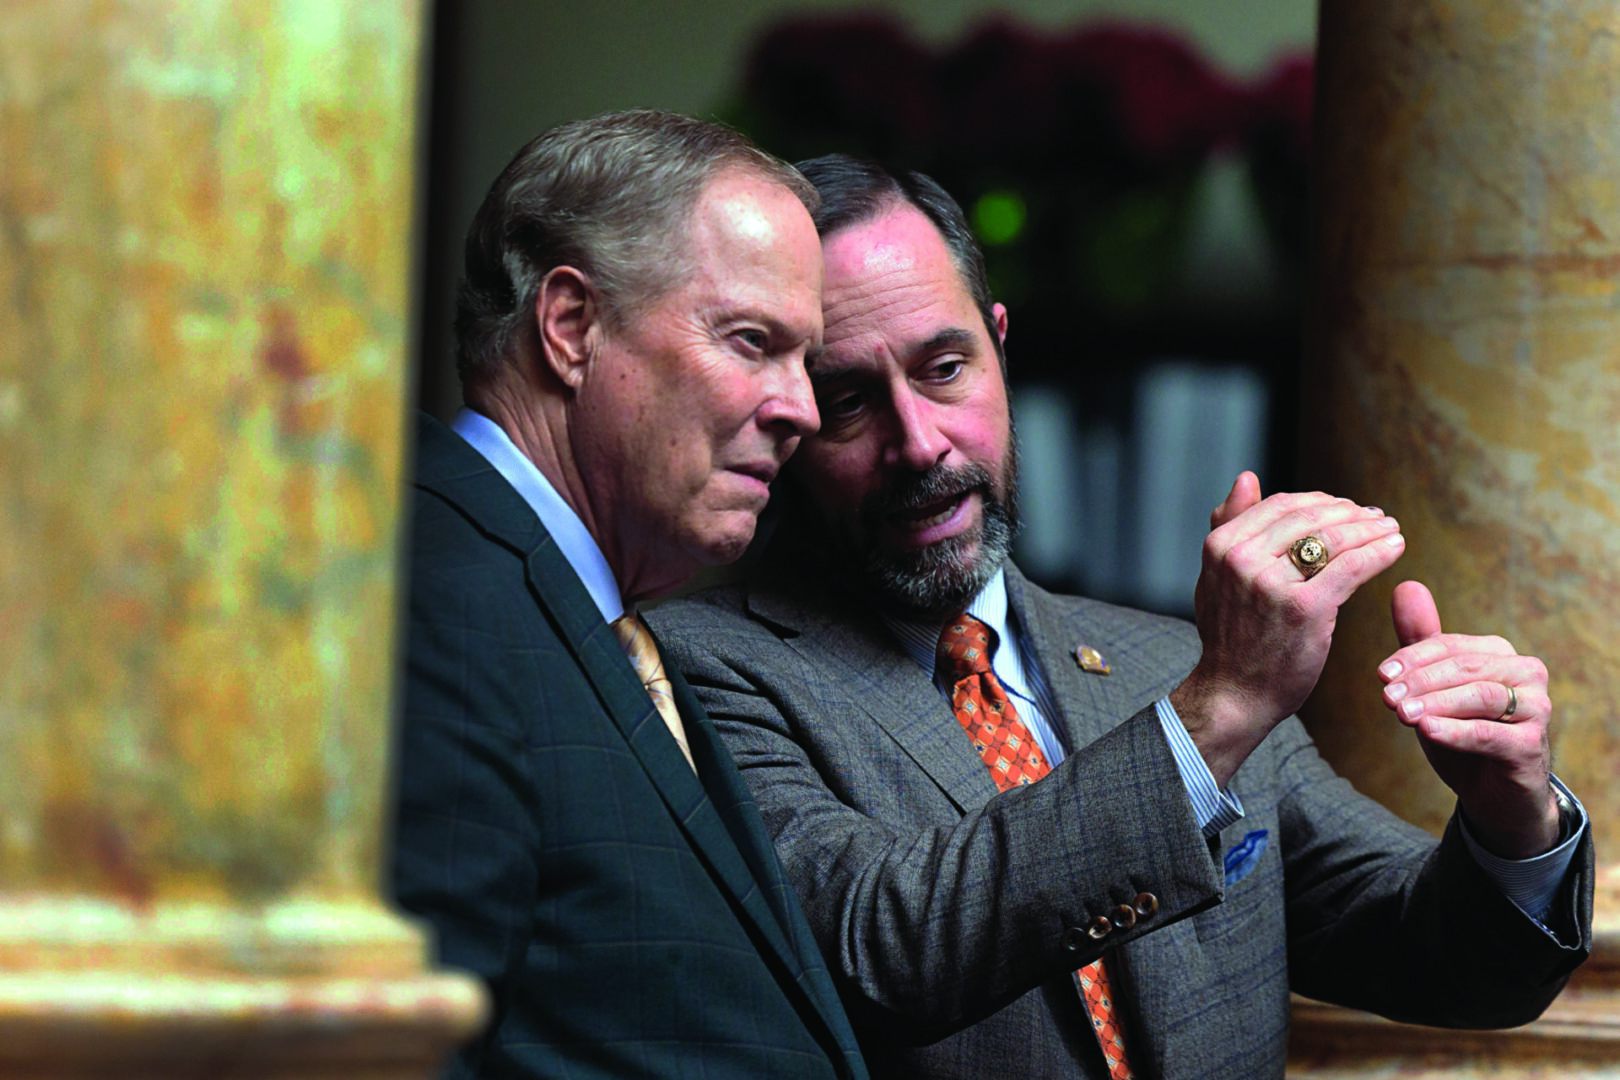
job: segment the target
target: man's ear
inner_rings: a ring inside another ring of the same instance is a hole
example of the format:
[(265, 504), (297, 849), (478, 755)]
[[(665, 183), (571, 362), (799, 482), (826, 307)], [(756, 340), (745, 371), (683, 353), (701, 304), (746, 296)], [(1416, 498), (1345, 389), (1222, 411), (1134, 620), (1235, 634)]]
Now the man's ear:
[(1000, 342), (1004, 345), (1007, 331), (1007, 312), (1005, 306), (999, 303), (994, 303), (992, 309), (995, 328)]
[(542, 280), (536, 292), (535, 313), (540, 349), (540, 359), (564, 385), (577, 390), (583, 382), (588, 364), (601, 330), (602, 309), (599, 297), (588, 276), (571, 266), (558, 266), (549, 271)]

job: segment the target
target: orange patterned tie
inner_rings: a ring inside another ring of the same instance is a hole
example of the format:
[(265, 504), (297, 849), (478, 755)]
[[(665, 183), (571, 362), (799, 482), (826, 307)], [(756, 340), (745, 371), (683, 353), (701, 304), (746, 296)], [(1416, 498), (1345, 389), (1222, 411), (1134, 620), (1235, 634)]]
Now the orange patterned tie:
[[(952, 687), (952, 703), (955, 714), (1001, 791), (1037, 781), (1051, 769), (991, 667), (991, 630), (978, 619), (965, 614), (944, 625), (936, 650), (936, 669)], [(1077, 971), (1086, 1005), (1112, 1080), (1134, 1080), (1134, 1074), (1126, 1058), (1123, 1031), (1104, 960), (1100, 958)]]
[(658, 648), (646, 626), (635, 612), (628, 612), (609, 624), (625, 651), (638, 677), (646, 688), (656, 708), (684, 756), (695, 772), (695, 765), (678, 710), (673, 700), (673, 688), (667, 677)]

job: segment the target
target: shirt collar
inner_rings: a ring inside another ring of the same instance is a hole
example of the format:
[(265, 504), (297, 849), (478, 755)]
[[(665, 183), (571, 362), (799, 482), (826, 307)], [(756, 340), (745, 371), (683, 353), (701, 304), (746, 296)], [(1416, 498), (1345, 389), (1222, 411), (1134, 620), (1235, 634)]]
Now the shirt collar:
[[(936, 666), (935, 659), (942, 623), (899, 619), (882, 614), (883, 620), (895, 635), (907, 655), (932, 676)], [(994, 633), (998, 645), (1011, 641), (1008, 624), (1008, 606), (1004, 568), (999, 570), (967, 606), (966, 612), (987, 625)]]
[(452, 429), (495, 468), (534, 511), (584, 585), (605, 620), (610, 623), (624, 614), (622, 597), (612, 571), (595, 540), (575, 512), (563, 499), (540, 469), (516, 447), (504, 430), (491, 419), (464, 407), (453, 420)]

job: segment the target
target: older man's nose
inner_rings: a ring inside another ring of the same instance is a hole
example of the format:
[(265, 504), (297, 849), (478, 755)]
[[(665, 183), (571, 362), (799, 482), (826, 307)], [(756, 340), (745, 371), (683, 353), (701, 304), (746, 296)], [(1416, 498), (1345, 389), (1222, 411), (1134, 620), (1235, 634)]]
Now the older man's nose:
[(812, 435), (819, 429), (820, 419), (808, 374), (801, 365), (789, 366), (758, 411), (758, 419), (763, 426), (782, 428), (782, 434), (801, 437)]

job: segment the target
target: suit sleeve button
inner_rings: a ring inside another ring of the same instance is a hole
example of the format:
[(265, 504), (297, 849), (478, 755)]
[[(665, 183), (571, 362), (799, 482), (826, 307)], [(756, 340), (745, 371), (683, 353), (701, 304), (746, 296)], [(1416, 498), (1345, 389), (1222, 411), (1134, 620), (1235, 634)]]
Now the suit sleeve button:
[(1069, 927), (1064, 930), (1062, 937), (1062, 944), (1065, 949), (1072, 951), (1079, 951), (1085, 943), (1085, 929), (1078, 927)]
[(1086, 929), (1087, 936), (1093, 940), (1100, 940), (1110, 933), (1113, 927), (1109, 919), (1103, 916), (1096, 916), (1088, 925)]
[(1122, 903), (1111, 912), (1112, 920), (1116, 928), (1128, 929), (1134, 926), (1137, 920), (1136, 910), (1132, 906)]
[(1151, 916), (1157, 912), (1160, 903), (1154, 893), (1144, 892), (1137, 895), (1132, 906), (1139, 917), (1146, 918)]

